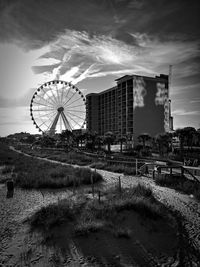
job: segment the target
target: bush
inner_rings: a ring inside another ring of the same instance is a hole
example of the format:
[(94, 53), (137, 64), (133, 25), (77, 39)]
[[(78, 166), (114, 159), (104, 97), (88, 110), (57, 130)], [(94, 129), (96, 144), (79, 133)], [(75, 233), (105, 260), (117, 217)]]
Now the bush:
[(102, 169), (104, 170), (106, 167), (106, 163), (102, 162), (95, 162), (90, 165), (91, 168)]
[(122, 227), (121, 222), (118, 218), (121, 211), (132, 210), (142, 215), (151, 219), (170, 218), (168, 209), (167, 209), (159, 202), (154, 198), (151, 189), (140, 184), (138, 186), (128, 189), (123, 190), (123, 191), (120, 195), (117, 189), (113, 189), (105, 192), (106, 198), (99, 203), (94, 200), (88, 199), (84, 196), (79, 196), (75, 199), (60, 200), (56, 203), (43, 208), (34, 214), (30, 219), (31, 228), (37, 228), (43, 231), (45, 236), (47, 231), (56, 225), (57, 226), (67, 221), (72, 223), (74, 233), (80, 235), (86, 235), (91, 232), (96, 232), (102, 230), (111, 232), (117, 237), (130, 238), (131, 232), (126, 227)]
[(65, 199), (66, 200), (61, 200), (56, 204), (50, 204), (49, 206), (45, 207), (42, 208), (33, 215), (30, 219), (30, 223), (33, 229), (34, 228), (39, 228), (46, 231), (50, 230), (52, 227), (63, 222), (67, 220), (72, 220), (74, 219), (74, 215), (73, 210), (69, 201)]

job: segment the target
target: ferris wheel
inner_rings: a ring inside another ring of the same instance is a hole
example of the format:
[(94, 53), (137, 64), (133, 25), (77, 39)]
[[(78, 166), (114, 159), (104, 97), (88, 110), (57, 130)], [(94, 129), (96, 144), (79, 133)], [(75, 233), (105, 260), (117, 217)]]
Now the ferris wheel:
[(84, 128), (85, 122), (85, 106), (86, 100), (84, 96), (80, 90), (75, 86), (70, 83), (64, 81), (58, 80), (53, 80), (42, 85), (36, 90), (32, 97), (30, 105), (30, 113), (33, 123), (39, 131), (50, 135), (54, 135), (56, 133), (60, 133), (64, 130), (68, 130), (71, 131), (75, 129), (79, 129)]

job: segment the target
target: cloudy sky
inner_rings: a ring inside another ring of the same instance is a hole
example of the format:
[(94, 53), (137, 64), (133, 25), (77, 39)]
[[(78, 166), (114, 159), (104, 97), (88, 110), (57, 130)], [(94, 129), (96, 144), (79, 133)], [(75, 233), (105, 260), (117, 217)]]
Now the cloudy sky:
[(32, 95), (38, 86), (47, 81), (57, 78), (72, 82), (86, 94), (103, 90), (115, 85), (114, 80), (126, 74), (135, 74), (153, 76), (163, 73), (168, 74), (170, 64), (172, 67), (172, 81), (170, 95), (172, 102), (172, 110), (175, 128), (189, 126), (200, 128), (200, 60), (199, 56), (200, 44), (200, 29), (199, 25), (200, 0), (52, 0), (0, 0), (0, 133), (0, 137), (11, 133), (25, 131), (35, 133), (37, 132), (33, 125), (29, 115), (29, 106)]

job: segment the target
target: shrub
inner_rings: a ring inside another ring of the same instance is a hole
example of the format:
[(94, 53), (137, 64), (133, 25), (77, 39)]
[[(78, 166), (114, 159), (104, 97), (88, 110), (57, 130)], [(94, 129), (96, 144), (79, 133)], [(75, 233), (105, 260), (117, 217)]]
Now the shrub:
[(131, 235), (131, 231), (121, 225), (121, 220), (118, 220), (120, 211), (132, 210), (148, 218), (153, 219), (168, 218), (169, 211), (159, 202), (155, 199), (150, 191), (151, 189), (139, 185), (136, 187), (126, 189), (120, 194), (116, 189), (108, 192), (105, 192), (107, 197), (100, 203), (95, 200), (88, 199), (84, 196), (78, 194), (76, 199), (59, 200), (57, 203), (44, 207), (38, 211), (30, 218), (30, 222), (32, 229), (35, 228), (42, 230), (45, 237), (48, 230), (50, 230), (53, 226), (61, 224), (66, 221), (72, 224), (74, 233), (80, 235), (86, 235), (92, 232), (96, 232), (102, 230), (113, 233), (117, 237), (122, 238), (120, 237), (129, 238)]
[(58, 203), (54, 204), (50, 204), (49, 206), (45, 207), (42, 208), (33, 215), (30, 219), (30, 223), (33, 229), (34, 228), (39, 228), (43, 230), (47, 231), (54, 226), (63, 222), (67, 220), (73, 220), (74, 216), (73, 209), (70, 202), (69, 201), (65, 199), (66, 200), (60, 200)]
[(106, 163), (102, 162), (95, 162), (91, 164), (90, 167), (92, 168), (101, 169), (105, 169), (106, 167)]

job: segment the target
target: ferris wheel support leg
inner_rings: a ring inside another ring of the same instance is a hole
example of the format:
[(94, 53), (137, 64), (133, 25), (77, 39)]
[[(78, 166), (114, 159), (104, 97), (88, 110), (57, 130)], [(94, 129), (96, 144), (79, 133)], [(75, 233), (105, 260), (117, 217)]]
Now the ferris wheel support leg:
[(55, 133), (56, 126), (60, 115), (60, 113), (58, 112), (55, 118), (49, 131), (50, 135), (54, 135)]
[(61, 111), (61, 115), (66, 129), (72, 131), (72, 126), (71, 128), (70, 124), (67, 119), (64, 113), (62, 112)]

